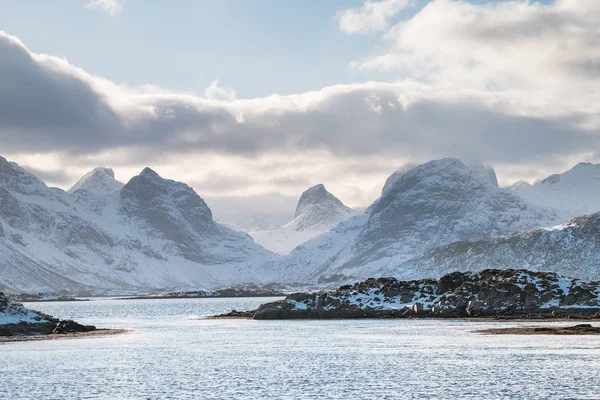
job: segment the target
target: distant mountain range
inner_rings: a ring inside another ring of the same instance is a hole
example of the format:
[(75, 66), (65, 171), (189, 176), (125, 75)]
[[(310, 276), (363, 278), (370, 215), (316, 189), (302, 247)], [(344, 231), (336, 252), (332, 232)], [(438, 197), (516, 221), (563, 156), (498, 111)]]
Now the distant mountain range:
[(312, 186), (301, 195), (293, 220), (279, 228), (243, 233), (214, 222), (210, 208), (194, 190), (185, 184), (163, 178), (148, 167), (125, 184), (118, 182), (110, 168), (95, 168), (67, 191), (49, 187), (19, 166), (0, 157), (0, 291), (23, 292), (121, 293), (163, 289), (202, 289), (224, 287), (242, 283), (333, 284), (376, 276), (391, 275), (404, 279), (432, 277), (456, 270), (475, 270), (487, 268), (522, 268), (553, 271), (577, 278), (600, 279), (600, 218), (598, 214), (578, 216), (600, 210), (600, 166), (581, 163), (571, 170), (532, 185), (520, 183), (508, 188), (499, 188), (494, 170), (481, 164), (467, 164), (455, 159), (442, 159), (397, 171), (387, 180), (380, 197), (371, 206), (359, 213), (347, 207), (321, 185)]

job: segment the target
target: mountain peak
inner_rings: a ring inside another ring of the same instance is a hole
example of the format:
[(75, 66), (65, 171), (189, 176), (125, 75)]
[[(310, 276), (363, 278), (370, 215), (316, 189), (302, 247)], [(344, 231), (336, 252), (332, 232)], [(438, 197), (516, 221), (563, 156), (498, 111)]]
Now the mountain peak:
[(331, 202), (339, 202), (339, 204), (344, 205), (337, 198), (327, 191), (323, 184), (317, 184), (304, 191), (301, 196), (298, 203), (295, 213), (294, 218), (298, 217), (300, 215), (305, 212), (307, 208), (313, 205), (324, 204)]
[(401, 191), (412, 190), (415, 186), (426, 187), (442, 187), (483, 186), (498, 187), (498, 184), (495, 172), (493, 168), (484, 166), (481, 162), (466, 164), (460, 160), (455, 158), (444, 158), (430, 161), (415, 167), (405, 167), (393, 173), (386, 182), (382, 191), (382, 197), (386, 197), (397, 189)]
[(93, 169), (89, 174), (105, 174), (109, 176), (114, 179), (115, 177), (114, 171), (112, 168), (102, 167), (97, 167)]
[(519, 195), (531, 203), (544, 207), (549, 207), (559, 211), (563, 219), (567, 220), (581, 215), (594, 213), (600, 211), (600, 164), (581, 162), (564, 172), (551, 175), (544, 179), (531, 185), (525, 185), (511, 189), (518, 190)]
[[(198, 231), (203, 230), (206, 225), (212, 225), (212, 212), (202, 198), (189, 186), (183, 183), (161, 177), (150, 168), (145, 167), (140, 174), (131, 178), (120, 193), (123, 200), (144, 218), (159, 230), (165, 231), (167, 236), (182, 229), (171, 229), (173, 224), (183, 224), (184, 221)], [(178, 214), (182, 216), (178, 221), (173, 221), (173, 216)]]
[(118, 191), (125, 185), (115, 179), (115, 175), (113, 169), (105, 167), (97, 167), (86, 174), (74, 185), (67, 192), (71, 194), (83, 190), (96, 194), (110, 194)]
[(278, 254), (287, 254), (299, 245), (336, 227), (337, 225), (355, 215), (356, 211), (346, 206), (336, 197), (327, 191), (323, 184), (317, 184), (304, 191), (300, 197), (293, 220), (278, 229), (252, 232), (250, 234), (257, 243)]
[(0, 157), (0, 185), (15, 190), (20, 193), (32, 193), (40, 190), (44, 191), (47, 187), (43, 182), (34, 175), (13, 162), (9, 161), (5, 157)]

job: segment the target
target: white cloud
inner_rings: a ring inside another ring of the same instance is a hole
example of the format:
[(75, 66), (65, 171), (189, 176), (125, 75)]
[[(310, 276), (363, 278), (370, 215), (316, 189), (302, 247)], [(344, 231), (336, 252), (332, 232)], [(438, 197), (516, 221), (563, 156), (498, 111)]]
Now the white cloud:
[(237, 99), (237, 94), (235, 90), (230, 88), (226, 88), (219, 86), (219, 80), (215, 80), (210, 83), (210, 85), (205, 89), (204, 93), (206, 98), (212, 100), (229, 100), (229, 101)]
[(504, 94), (528, 113), (570, 115), (576, 113), (588, 114), (588, 127), (597, 129), (599, 125), (593, 119), (600, 109), (600, 0), (559, 0), (549, 5), (528, 1), (517, 1), (477, 4), (466, 1), (444, 0), (433, 0), (411, 18), (401, 21), (387, 29), (383, 37), (390, 45), (384, 53), (353, 62), (352, 66), (361, 69), (393, 70), (444, 90), (470, 90)]
[(382, 31), (388, 28), (390, 19), (392, 18), (409, 4), (409, 0), (381, 0), (377, 1), (367, 0), (360, 9), (351, 9), (338, 13), (337, 17), (339, 22), (339, 26), (342, 31), (349, 34), (365, 33)]
[(116, 15), (122, 11), (124, 4), (124, 0), (90, 0), (83, 6), (86, 8), (95, 8), (100, 9), (108, 13), (112, 16)]

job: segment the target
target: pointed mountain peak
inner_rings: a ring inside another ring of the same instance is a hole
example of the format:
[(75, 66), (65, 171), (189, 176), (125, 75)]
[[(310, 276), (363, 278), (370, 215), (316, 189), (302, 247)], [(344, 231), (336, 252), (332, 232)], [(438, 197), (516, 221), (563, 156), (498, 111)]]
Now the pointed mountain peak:
[(316, 205), (329, 205), (327, 204), (339, 205), (345, 207), (342, 202), (333, 195), (327, 191), (323, 184), (317, 184), (304, 191), (301, 196), (298, 203), (295, 214), (294, 218), (295, 218), (302, 214), (310, 207)]
[(86, 174), (73, 186), (67, 192), (72, 194), (79, 191), (84, 190), (96, 194), (109, 194), (120, 190), (124, 185), (124, 184), (116, 180), (114, 172), (111, 168), (101, 167), (97, 167)]
[(154, 178), (160, 178), (162, 179), (159, 174), (149, 167), (145, 167), (141, 172), (140, 175)]
[(3, 157), (0, 157), (0, 185), (17, 191), (21, 193), (32, 193), (36, 191), (48, 189), (45, 183), (38, 178), (32, 173), (19, 166), (16, 162), (9, 161)]
[(189, 185), (173, 180), (161, 177), (149, 167), (142, 169), (140, 174), (132, 177), (119, 193), (122, 203), (130, 215), (136, 215), (145, 220), (155, 229), (174, 242), (180, 242), (186, 238), (181, 233), (188, 229), (184, 225), (190, 225), (197, 233), (213, 227), (212, 212), (206, 203)]

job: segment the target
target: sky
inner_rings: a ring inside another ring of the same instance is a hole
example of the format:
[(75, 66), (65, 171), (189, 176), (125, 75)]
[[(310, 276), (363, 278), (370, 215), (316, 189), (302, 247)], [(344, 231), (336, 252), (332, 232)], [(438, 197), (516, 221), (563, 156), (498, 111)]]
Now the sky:
[(95, 166), (112, 166), (118, 179), (125, 182), (148, 165), (164, 177), (189, 183), (222, 220), (241, 213), (292, 214), (301, 191), (320, 182), (349, 206), (365, 207), (378, 197), (386, 178), (399, 167), (444, 157), (478, 160), (495, 167), (503, 186), (521, 179), (533, 181), (570, 168), (581, 161), (599, 162), (600, 133), (600, 1), (594, 0), (503, 1), (467, 0), (311, 0), (301, 1), (183, 0), (170, 4), (156, 0), (70, 0), (61, 2), (0, 0), (0, 155), (19, 163), (49, 184), (66, 189)]

